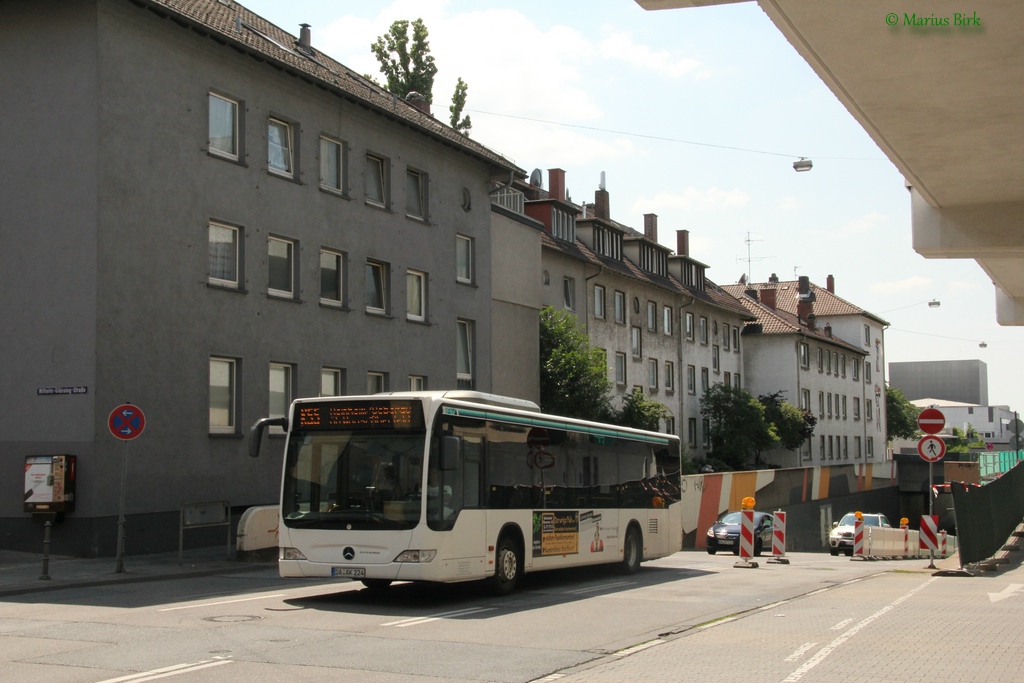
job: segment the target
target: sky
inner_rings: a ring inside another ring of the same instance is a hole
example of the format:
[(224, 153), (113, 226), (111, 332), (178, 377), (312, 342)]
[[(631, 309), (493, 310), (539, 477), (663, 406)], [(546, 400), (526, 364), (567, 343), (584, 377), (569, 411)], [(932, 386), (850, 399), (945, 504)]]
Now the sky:
[[(592, 202), (604, 171), (613, 219), (642, 231), (644, 213), (658, 214), (659, 241), (675, 250), (677, 229), (690, 230), (690, 255), (709, 266), (708, 277), (720, 284), (735, 283), (743, 273), (761, 283), (775, 272), (783, 281), (804, 274), (821, 287), (832, 273), (837, 295), (891, 323), (884, 336), (887, 362), (980, 359), (988, 366), (989, 403), (1024, 411), (1023, 329), (996, 324), (994, 286), (974, 260), (926, 260), (911, 249), (910, 195), (899, 172), (754, 2), (647, 13), (632, 0), (359, 0), (242, 0), (241, 4), (296, 36), (301, 23), (312, 24), (312, 45), (356, 71), (385, 82), (369, 46), (398, 19), (424, 19), (438, 70), (433, 89), (433, 116), (448, 122), (450, 99), (459, 76), (469, 85), (465, 112), (472, 120), (471, 137), (529, 171), (554, 168), (565, 169), (568, 194), (575, 203)], [(811, 172), (795, 173), (792, 163), (803, 156), (813, 161)]]

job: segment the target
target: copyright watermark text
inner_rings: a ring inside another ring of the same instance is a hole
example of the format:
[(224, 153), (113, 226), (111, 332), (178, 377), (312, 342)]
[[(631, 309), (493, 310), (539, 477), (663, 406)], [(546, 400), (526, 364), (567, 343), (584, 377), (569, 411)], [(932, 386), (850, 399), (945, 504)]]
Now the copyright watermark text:
[(890, 12), (885, 17), (885, 23), (891, 27), (899, 26), (922, 27), (982, 27), (982, 21), (976, 11), (969, 14), (965, 13), (955, 13), (950, 16), (925, 15), (916, 13), (902, 13)]

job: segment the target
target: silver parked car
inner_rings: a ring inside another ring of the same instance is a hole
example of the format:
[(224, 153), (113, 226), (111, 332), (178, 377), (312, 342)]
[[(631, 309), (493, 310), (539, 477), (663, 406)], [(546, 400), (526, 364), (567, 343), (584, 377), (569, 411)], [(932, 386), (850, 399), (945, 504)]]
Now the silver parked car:
[[(829, 537), (830, 555), (837, 556), (841, 550), (848, 556), (852, 556), (854, 543), (854, 526), (856, 522), (856, 514), (851, 512), (844, 515), (840, 521), (834, 523)], [(889, 528), (890, 525), (885, 515), (880, 513), (863, 513), (863, 522), (865, 527), (878, 527)]]

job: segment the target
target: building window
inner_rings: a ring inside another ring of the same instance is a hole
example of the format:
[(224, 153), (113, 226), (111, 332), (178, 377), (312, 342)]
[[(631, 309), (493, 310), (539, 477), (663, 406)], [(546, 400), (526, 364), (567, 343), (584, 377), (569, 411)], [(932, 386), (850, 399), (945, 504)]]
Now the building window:
[(408, 270), (406, 279), (407, 289), (407, 319), (413, 321), (422, 322), (426, 320), (426, 287), (427, 281), (426, 274), (418, 271)]
[(641, 328), (635, 326), (631, 328), (631, 348), (633, 357), (640, 357), (642, 354), (642, 345)]
[(428, 220), (427, 209), (428, 204), (427, 199), (427, 178), (426, 174), (412, 170), (407, 170), (406, 211), (407, 216), (423, 220)]
[(615, 380), (616, 384), (624, 385), (627, 381), (626, 369), (627, 367), (626, 358), (626, 354), (621, 352), (616, 352), (615, 357)]
[(383, 157), (367, 154), (365, 158), (365, 197), (368, 202), (384, 207), (388, 205), (387, 161)]
[(474, 281), (474, 268), (473, 249), (474, 245), (472, 239), (461, 235), (456, 235), (456, 281), (462, 283), (469, 284)]
[(702, 315), (699, 320), (699, 324), (700, 344), (708, 344), (709, 340), (708, 319)]
[(800, 406), (801, 410), (805, 411), (810, 412), (810, 390), (806, 389), (801, 390)]
[(866, 384), (871, 382), (872, 366), (870, 361), (866, 360), (864, 364), (864, 375)]
[(605, 287), (598, 285), (594, 285), (594, 316), (600, 319), (604, 319), (606, 314), (605, 311)]
[(320, 299), (321, 303), (337, 306), (344, 305), (344, 280), (343, 275), (344, 261), (343, 254), (325, 249), (320, 250)]
[(333, 368), (323, 367), (321, 370), (321, 379), (320, 396), (340, 396), (344, 394), (343, 377), (343, 371), (338, 368)]
[(820, 460), (824, 460), (826, 455), (825, 446), (825, 441), (826, 437), (824, 435), (820, 435)]
[(861, 403), (861, 399), (858, 397), (853, 397), (852, 401), (853, 401), (852, 411), (854, 420), (859, 420), (861, 416), (861, 408), (860, 410)]
[(209, 93), (208, 149), (212, 154), (237, 161), (240, 157), (239, 140), (239, 120), (238, 115), (240, 107), (238, 102), (213, 93)]
[(286, 239), (270, 236), (268, 240), (268, 294), (280, 297), (295, 298), (296, 273), (295, 268), (295, 242)]
[(829, 435), (828, 438), (828, 459), (834, 459), (833, 436)]
[(655, 359), (648, 359), (648, 385), (649, 389), (654, 390), (658, 388), (658, 361)]
[(385, 316), (389, 308), (388, 292), (389, 288), (389, 275), (387, 265), (379, 262), (370, 261), (366, 262), (366, 312)]
[(866, 458), (873, 458), (874, 452), (873, 437), (868, 436), (870, 437), (866, 437), (865, 443), (866, 447)]
[(673, 308), (669, 306), (663, 306), (662, 312), (663, 316), (662, 326), (664, 334), (670, 336), (673, 334)]
[(819, 417), (824, 419), (825, 411), (825, 397), (824, 392), (819, 391)]
[(870, 329), (869, 325), (865, 324), (863, 330), (864, 328), (864, 344), (870, 347)]
[(320, 184), (322, 188), (340, 193), (345, 193), (344, 174), (344, 158), (343, 143), (326, 137), (320, 137)]
[(575, 311), (575, 282), (574, 278), (568, 277), (563, 277), (563, 304), (564, 308), (571, 311)]
[(826, 374), (832, 375), (833, 366), (832, 361), (832, 357), (830, 353), (826, 351), (824, 355), (825, 355), (826, 369)]
[(566, 241), (571, 242), (575, 241), (576, 232), (575, 215), (569, 213), (565, 211), (552, 206), (551, 223), (553, 236)]
[(838, 393), (833, 395), (834, 403), (834, 415), (838, 420), (840, 416), (840, 397)]
[(809, 369), (810, 365), (809, 345), (801, 342), (799, 345), (799, 358), (800, 366), (805, 369)]
[(836, 375), (839, 375), (839, 359), (838, 352), (832, 351), (832, 360), (829, 367), (830, 372)]
[(268, 122), (268, 169), (273, 172), (290, 177), (294, 177), (294, 126), (280, 119), (270, 118)]
[(730, 327), (727, 323), (723, 323), (722, 344), (724, 350), (729, 352), (730, 348)]
[(459, 319), (457, 323), (457, 389), (474, 389), (474, 384), (473, 372), (474, 360), (474, 325), (472, 321)]
[(426, 380), (425, 376), (411, 375), (409, 377), (409, 391), (424, 391), (426, 388)]
[(705, 449), (710, 448), (711, 444), (710, 421), (705, 417), (702, 421), (702, 444)]
[(712, 367), (713, 371), (717, 373), (720, 372), (720, 349), (718, 345), (712, 345)]
[(372, 394), (383, 393), (386, 389), (386, 373), (373, 371), (367, 372), (367, 394)]
[[(287, 415), (293, 394), (292, 381), (293, 374), (291, 365), (279, 363), (270, 363), (269, 372), (268, 417), (282, 417)], [(273, 429), (277, 433), (282, 433), (281, 427)]]
[(855, 381), (859, 381), (860, 369), (860, 359), (854, 358), (852, 361), (852, 379)]
[(709, 378), (709, 372), (707, 367), (701, 367), (701, 389), (702, 395), (707, 393), (709, 389), (710, 385)]
[(843, 435), (842, 440), (843, 438), (842, 451), (842, 459), (849, 459), (848, 442), (848, 436)]
[(733, 352), (737, 354), (740, 350), (739, 337), (740, 327), (734, 326), (731, 331), (732, 337), (732, 342)]
[(741, 377), (740, 373), (735, 373), (733, 377), (733, 384), (734, 388), (738, 388), (737, 389), (741, 387)]
[(696, 448), (697, 444), (697, 422), (696, 418), (688, 418), (687, 423), (687, 443), (692, 448)]
[(828, 393), (826, 396), (827, 418), (831, 419), (833, 415), (832, 404), (833, 406), (832, 399), (832, 394)]
[(665, 374), (664, 382), (666, 391), (671, 392), (675, 390), (674, 379), (674, 363), (671, 361), (666, 361), (664, 370)]
[(825, 354), (824, 350), (821, 348), (817, 348), (817, 368), (819, 373), (824, 372)]
[(675, 434), (676, 429), (675, 424), (675, 417), (665, 417), (665, 433), (670, 434)]
[(626, 311), (625, 293), (617, 290), (614, 293), (614, 307), (615, 323), (625, 324)]
[(873, 401), (870, 399), (866, 399), (864, 404), (865, 408), (865, 418), (868, 422), (873, 420)]
[(689, 394), (696, 395), (696, 369), (694, 365), (686, 365), (687, 385), (687, 390)]
[(840, 355), (840, 361), (839, 368), (841, 376), (845, 378), (847, 373), (847, 367), (846, 363), (847, 359), (845, 354)]
[(209, 432), (222, 434), (227, 433), (232, 434), (236, 433), (236, 392), (237, 362), (232, 359), (216, 357), (211, 357), (209, 361)]
[(239, 289), (241, 284), (240, 271), (240, 229), (231, 226), (211, 222), (208, 227), (208, 282), (215, 285)]
[(732, 376), (731, 372), (726, 371), (723, 376), (723, 383), (727, 386), (731, 386)]
[(685, 315), (685, 336), (687, 340), (692, 342), (694, 339), (694, 317), (693, 313), (687, 312)]
[(842, 419), (847, 420), (847, 396), (843, 394), (842, 399)]
[(648, 330), (653, 332), (657, 331), (657, 303), (648, 300), (647, 305), (647, 326)]
[(861, 458), (862, 454), (862, 442), (860, 436), (854, 436), (854, 455), (856, 459)]

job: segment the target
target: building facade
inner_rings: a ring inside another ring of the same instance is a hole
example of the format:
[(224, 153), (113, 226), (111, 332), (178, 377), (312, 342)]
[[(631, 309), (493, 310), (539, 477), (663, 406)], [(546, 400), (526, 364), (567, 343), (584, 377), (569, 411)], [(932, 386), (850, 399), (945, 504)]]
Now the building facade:
[(894, 362), (888, 365), (890, 382), (892, 386), (901, 390), (906, 398), (911, 401), (928, 398), (983, 406), (988, 404), (988, 387), (987, 364), (977, 358), (968, 360)]

